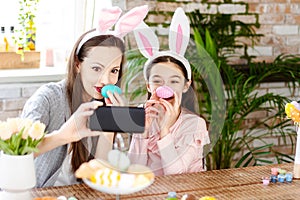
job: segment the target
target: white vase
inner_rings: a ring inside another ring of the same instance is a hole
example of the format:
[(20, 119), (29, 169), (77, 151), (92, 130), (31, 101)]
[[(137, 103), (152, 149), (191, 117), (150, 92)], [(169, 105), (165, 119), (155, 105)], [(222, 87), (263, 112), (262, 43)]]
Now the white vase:
[(296, 148), (294, 163), (294, 178), (295, 178), (299, 179), (300, 177), (300, 127), (297, 126), (296, 128), (297, 132)]
[(31, 197), (30, 191), (36, 184), (36, 178), (34, 164), (34, 160), (33, 153), (28, 155), (10, 155), (4, 154), (1, 150), (0, 155), (0, 187), (3, 191), (1, 192), (0, 199), (18, 200), (22, 199), (23, 200), (32, 200), (32, 195)]

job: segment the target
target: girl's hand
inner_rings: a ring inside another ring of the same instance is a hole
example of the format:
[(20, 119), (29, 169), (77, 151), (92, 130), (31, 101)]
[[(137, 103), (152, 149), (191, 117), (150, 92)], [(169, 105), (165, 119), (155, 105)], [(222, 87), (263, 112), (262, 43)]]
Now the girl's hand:
[(162, 138), (168, 134), (169, 132), (170, 127), (175, 123), (180, 113), (180, 103), (178, 99), (178, 96), (175, 92), (174, 95), (174, 100), (173, 104), (172, 104), (166, 100), (165, 100), (161, 98), (159, 100), (160, 104), (162, 105), (164, 109), (163, 110), (159, 112), (158, 117), (159, 120), (158, 120), (161, 131), (160, 132), (160, 138)]
[(85, 137), (92, 136), (96, 136), (100, 134), (102, 132), (95, 131), (91, 131), (87, 126), (88, 119), (94, 112), (94, 110), (103, 105), (103, 103), (99, 101), (91, 101), (93, 102), (89, 102), (81, 104), (78, 108), (73, 114), (58, 131), (58, 133), (62, 134), (62, 138), (64, 138), (64, 143), (69, 143), (78, 141)]
[(159, 111), (156, 106), (155, 108), (155, 104), (158, 105), (159, 103), (158, 101), (154, 100), (148, 100), (145, 104), (145, 130), (143, 136), (143, 138), (148, 138), (149, 136), (149, 128), (154, 119), (157, 119), (158, 117), (158, 113)]
[(149, 128), (154, 119), (156, 119), (158, 118), (158, 114), (159, 110), (158, 111), (157, 106), (159, 103), (158, 99), (159, 99), (156, 95), (155, 90), (148, 101), (147, 100), (144, 106), (145, 110), (145, 130), (143, 136), (143, 138), (148, 138), (149, 136)]

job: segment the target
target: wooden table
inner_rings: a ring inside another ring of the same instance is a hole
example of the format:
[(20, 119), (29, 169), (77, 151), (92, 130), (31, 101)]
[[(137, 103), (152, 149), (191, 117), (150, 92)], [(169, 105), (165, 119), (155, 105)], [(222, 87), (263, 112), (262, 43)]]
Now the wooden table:
[[(293, 164), (281, 164), (279, 165), (259, 166), (242, 168), (208, 171), (204, 172), (156, 177), (154, 183), (150, 186), (142, 191), (128, 195), (121, 195), (120, 199), (150, 199), (148, 200), (158, 199), (162, 200), (166, 198), (169, 191), (176, 191), (179, 199), (185, 194), (192, 194), (197, 197), (197, 200), (201, 197), (206, 196), (212, 196), (219, 200), (256, 199), (276, 199), (280, 200), (287, 199), (300, 199), (300, 179), (294, 179), (292, 183), (271, 183), (267, 186), (262, 184), (262, 176), (270, 176), (271, 167), (277, 167), (289, 171), (293, 171)], [(39, 188), (31, 190), (34, 197), (51, 196), (57, 197), (63, 195), (67, 197), (73, 196), (80, 200), (95, 200), (106, 199), (111, 200), (116, 199), (116, 196), (95, 191), (84, 184), (59, 187)]]

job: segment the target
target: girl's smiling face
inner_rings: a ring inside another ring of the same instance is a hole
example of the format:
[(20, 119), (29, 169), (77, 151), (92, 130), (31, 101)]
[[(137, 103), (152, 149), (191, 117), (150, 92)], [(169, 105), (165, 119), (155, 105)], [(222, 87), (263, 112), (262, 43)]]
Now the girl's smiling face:
[(83, 99), (88, 102), (92, 98), (98, 99), (102, 99), (101, 90), (105, 85), (110, 84), (115, 84), (118, 82), (119, 74), (121, 69), (122, 57), (122, 53), (119, 48), (115, 47), (110, 47), (98, 46), (90, 49), (87, 56), (82, 63), (79, 64), (77, 68), (78, 72), (80, 72), (82, 82), (85, 92), (83, 95)]
[(186, 80), (182, 71), (178, 65), (174, 63), (170, 62), (163, 62), (161, 63), (157, 63), (153, 65), (150, 71), (148, 85), (147, 83), (147, 88), (150, 93), (154, 93), (152, 92), (155, 91), (157, 87), (165, 85), (171, 87), (178, 96), (179, 98), (180, 103), (182, 98), (182, 93), (185, 93), (188, 89), (191, 83), (191, 81), (186, 81)]

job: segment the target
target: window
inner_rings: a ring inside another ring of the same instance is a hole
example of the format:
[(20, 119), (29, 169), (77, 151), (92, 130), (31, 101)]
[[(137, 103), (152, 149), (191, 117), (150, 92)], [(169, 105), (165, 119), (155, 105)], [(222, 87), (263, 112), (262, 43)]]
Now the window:
[[(97, 18), (97, 10), (99, 10), (103, 7), (108, 7), (112, 5), (111, 0), (63, 0), (65, 1), (57, 0), (40, 0), (38, 4), (38, 11), (36, 15), (36, 24), (37, 28), (36, 39), (36, 49), (42, 52), (50, 48), (52, 49), (61, 56), (68, 56), (69, 53), (78, 37), (85, 31), (91, 29), (96, 22)], [(0, 26), (5, 26), (8, 32), (10, 26), (16, 26), (18, 22), (18, 4), (19, 0), (0, 0)]]

